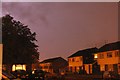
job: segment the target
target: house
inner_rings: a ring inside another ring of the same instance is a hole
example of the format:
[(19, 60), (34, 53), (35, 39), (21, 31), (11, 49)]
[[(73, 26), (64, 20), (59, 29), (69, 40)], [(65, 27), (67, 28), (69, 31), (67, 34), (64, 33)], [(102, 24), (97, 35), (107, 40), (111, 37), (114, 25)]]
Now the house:
[(120, 41), (117, 42), (106, 44), (99, 49), (99, 53), (98, 51), (95, 55), (94, 53), (94, 58), (97, 60), (98, 64), (99, 66), (100, 64), (100, 71), (113, 71), (119, 74), (120, 74)]
[(3, 45), (1, 43), (0, 45), (0, 80), (1, 80), (2, 76), (1, 78), (2, 74), (2, 55), (3, 51), (2, 53), (3, 49)]
[(36, 70), (40, 70), (39, 62), (35, 62), (37, 63), (33, 63), (32, 66), (32, 71)]
[(94, 66), (96, 63), (95, 59), (94, 61), (94, 57), (93, 53), (96, 53), (98, 50), (96, 47), (94, 48), (90, 48), (82, 50), (79, 51), (75, 53), (68, 57), (69, 69), (69, 71), (74, 72), (79, 72), (81, 70), (85, 70), (88, 74), (92, 74)]
[(39, 63), (40, 66), (42, 70), (53, 74), (55, 73), (56, 74), (64, 72), (66, 69), (66, 68), (68, 65), (67, 61), (61, 57), (57, 57), (53, 58), (47, 59)]

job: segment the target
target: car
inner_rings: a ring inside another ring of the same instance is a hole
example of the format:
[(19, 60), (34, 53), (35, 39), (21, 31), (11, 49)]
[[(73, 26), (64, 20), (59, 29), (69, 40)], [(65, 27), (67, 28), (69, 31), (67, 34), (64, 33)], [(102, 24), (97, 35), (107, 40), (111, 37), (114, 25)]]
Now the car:
[(28, 79), (40, 80), (44, 80), (45, 73), (43, 72), (45, 71), (39, 70), (34, 70), (34, 73), (30, 73), (28, 76)]
[(15, 78), (26, 78), (26, 76), (27, 72), (24, 70), (17, 70), (10, 72), (15, 76), (17, 77)]
[(110, 72), (109, 71), (105, 71), (103, 74), (103, 79), (107, 79), (111, 78)]
[(120, 75), (113, 71), (104, 71), (103, 75), (103, 79), (111, 79), (116, 80), (120, 79)]

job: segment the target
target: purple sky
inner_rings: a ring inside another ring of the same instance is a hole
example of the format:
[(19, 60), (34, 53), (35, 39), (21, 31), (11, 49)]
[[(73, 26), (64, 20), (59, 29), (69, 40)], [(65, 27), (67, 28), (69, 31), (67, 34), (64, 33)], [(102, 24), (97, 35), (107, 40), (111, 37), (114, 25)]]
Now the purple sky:
[(101, 46), (107, 42), (107, 43), (117, 41), (118, 39), (118, 8), (117, 3), (112, 3), (114, 2), (108, 3), (104, 3), (106, 2), (101, 3), (89, 2), (85, 3), (81, 2), (70, 2), (63, 3), (55, 2), (57, 3), (51, 2), (45, 2), (47, 3), (39, 2), (35, 3), (29, 2), (17, 2), (13, 3), (3, 3), (2, 6), (2, 10), (4, 16), (6, 13), (10, 13), (15, 19), (20, 21), (26, 25), (28, 25), (31, 30), (32, 31), (37, 33), (37, 38), (38, 42), (37, 43), (39, 46), (40, 57), (40, 61), (46, 59), (46, 58), (50, 58), (60, 56), (66, 59), (69, 56), (75, 52), (82, 49), (93, 47), (97, 46), (97, 47)]

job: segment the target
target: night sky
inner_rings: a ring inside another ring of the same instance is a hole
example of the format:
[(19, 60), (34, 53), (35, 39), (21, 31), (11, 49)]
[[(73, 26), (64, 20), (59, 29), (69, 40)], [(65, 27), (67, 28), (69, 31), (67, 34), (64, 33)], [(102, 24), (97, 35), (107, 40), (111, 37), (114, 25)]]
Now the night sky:
[(40, 61), (49, 58), (56, 57), (60, 56), (66, 59), (69, 56), (75, 52), (79, 50), (80, 50), (93, 47), (100, 47), (106, 43), (114, 42), (118, 40), (118, 7), (117, 3), (113, 2), (106, 3), (104, 2), (100, 3), (90, 2), (82, 3), (84, 2), (65, 2), (59, 3), (61, 2), (45, 2), (47, 3), (41, 2), (16, 2), (12, 3), (8, 2), (2, 4), (2, 9), (3, 15), (7, 14), (8, 13), (12, 15), (15, 19), (20, 21), (26, 25), (28, 25), (32, 32), (36, 32), (37, 36), (38, 37), (36, 37), (38, 41), (37, 43), (39, 46), (40, 57)]

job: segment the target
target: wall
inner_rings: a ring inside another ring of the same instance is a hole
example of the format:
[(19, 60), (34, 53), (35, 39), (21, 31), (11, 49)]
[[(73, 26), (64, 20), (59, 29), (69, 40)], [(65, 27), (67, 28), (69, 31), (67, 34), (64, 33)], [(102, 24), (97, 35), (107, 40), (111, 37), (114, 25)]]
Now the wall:
[[(75, 68), (76, 66), (76, 70), (79, 71), (79, 68), (83, 66), (83, 57), (82, 56), (78, 56), (76, 57), (68, 58), (69, 67), (69, 71), (71, 71), (70, 68), (72, 67), (72, 72), (75, 72)], [(73, 60), (74, 58), (74, 62)]]
[[(48, 72), (53, 73), (53, 71), (51, 63), (40, 63), (40, 66), (42, 70)], [(46, 68), (45, 69), (45, 67), (46, 67)]]
[(3, 47), (1, 43), (0, 46), (0, 80), (1, 80), (2, 76), (2, 49)]
[[(102, 52), (102, 54), (104, 54), (104, 58), (103, 59), (100, 59), (99, 58), (97, 59), (98, 63), (100, 66), (101, 64), (103, 65), (103, 64), (118, 64), (119, 63), (119, 59), (120, 57), (115, 57), (115, 52), (119, 50), (109, 51), (108, 52), (112, 52), (112, 57), (111, 58), (107, 58), (107, 52)], [(98, 53), (98, 55), (101, 53)], [(99, 56), (98, 57), (99, 57)]]
[[(112, 50), (114, 51), (109, 51), (98, 53), (98, 58), (97, 61), (99, 66), (100, 64), (100, 71), (106, 71), (104, 70), (113, 71), (120, 73), (119, 62), (120, 64), (120, 50)], [(112, 57), (109, 57), (108, 59), (107, 54), (108, 52), (112, 52)], [(104, 56), (101, 60), (99, 54), (103, 54)], [(118, 52), (118, 54), (116, 57), (116, 53)], [(106, 67), (105, 68), (105, 66), (106, 66)]]

